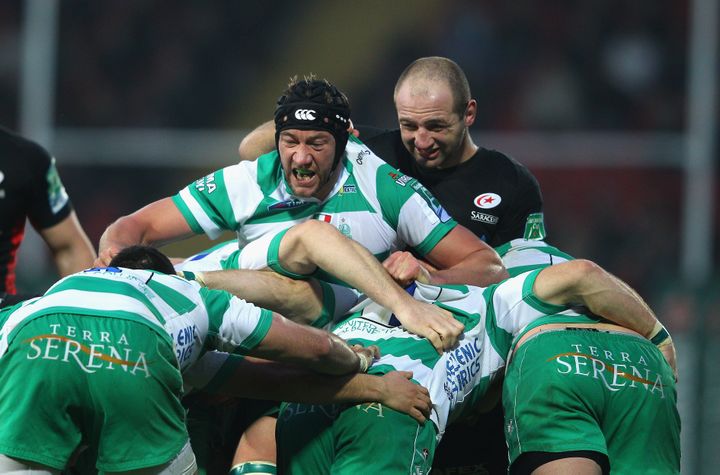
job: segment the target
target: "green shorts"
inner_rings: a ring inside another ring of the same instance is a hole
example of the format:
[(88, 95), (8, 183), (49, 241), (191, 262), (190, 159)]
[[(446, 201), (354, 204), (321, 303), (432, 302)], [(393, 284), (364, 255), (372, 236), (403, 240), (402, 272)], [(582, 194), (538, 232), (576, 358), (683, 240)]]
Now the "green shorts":
[(180, 398), (182, 382), (171, 343), (159, 337), (153, 329), (141, 323), (121, 319), (63, 314), (53, 314), (32, 320), (19, 330), (0, 362), (0, 453), (13, 457), (32, 461), (58, 469), (64, 468), (73, 452), (82, 442), (97, 450), (97, 468), (103, 471), (124, 471), (161, 465), (174, 458), (188, 440)]
[(544, 332), (530, 338), (516, 351), (507, 369), (503, 394), (505, 417), (505, 432), (511, 464), (524, 452), (539, 452), (595, 451), (607, 455), (613, 474), (657, 474), (678, 473), (680, 468), (680, 421), (676, 406), (676, 389), (671, 369), (655, 346), (645, 339), (623, 334), (582, 328)]
[(276, 436), (278, 450), (278, 473), (314, 475), (324, 473), (355, 475), (359, 473), (388, 474), (426, 474), (430, 470), (437, 441), (437, 431), (431, 421), (422, 426), (409, 416), (393, 410), (379, 403), (370, 403), (353, 406), (327, 405), (289, 404), (283, 403), (278, 420)]

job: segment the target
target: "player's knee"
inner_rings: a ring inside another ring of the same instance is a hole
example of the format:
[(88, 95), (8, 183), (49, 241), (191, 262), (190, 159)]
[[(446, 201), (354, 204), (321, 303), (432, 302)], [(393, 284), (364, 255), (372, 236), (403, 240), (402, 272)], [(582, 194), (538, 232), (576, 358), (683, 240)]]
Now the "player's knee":
[(337, 232), (336, 228), (329, 223), (315, 219), (312, 219), (296, 225), (293, 229), (304, 239), (316, 239), (320, 237), (325, 236), (329, 233)]

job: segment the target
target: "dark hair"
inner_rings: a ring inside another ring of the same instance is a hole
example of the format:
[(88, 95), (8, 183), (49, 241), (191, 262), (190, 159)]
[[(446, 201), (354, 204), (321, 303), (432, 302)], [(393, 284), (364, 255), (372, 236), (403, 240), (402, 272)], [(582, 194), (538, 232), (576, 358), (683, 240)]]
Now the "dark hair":
[(331, 133), (335, 139), (336, 144), (333, 171), (344, 153), (349, 135), (350, 105), (346, 96), (334, 86), (326, 80), (317, 79), (311, 75), (299, 81), (296, 77), (292, 78), (287, 88), (278, 99), (274, 116), (275, 128), (275, 143), (277, 147), (281, 131), (287, 129), (312, 130), (322, 130)]
[(401, 74), (396, 83), (394, 94), (397, 95), (398, 91), (402, 85), (407, 79), (412, 78), (424, 79), (430, 81), (441, 81), (447, 84), (453, 96), (454, 103), (453, 107), (454, 111), (462, 117), (471, 98), (471, 94), (469, 84), (466, 76), (464, 72), (456, 62), (444, 57), (433, 56), (420, 58), (411, 63)]
[(132, 269), (137, 269), (152, 270), (168, 274), (175, 274), (175, 269), (169, 258), (156, 248), (149, 246), (135, 245), (123, 249), (117, 254), (114, 257), (109, 264), (109, 267), (122, 267)]

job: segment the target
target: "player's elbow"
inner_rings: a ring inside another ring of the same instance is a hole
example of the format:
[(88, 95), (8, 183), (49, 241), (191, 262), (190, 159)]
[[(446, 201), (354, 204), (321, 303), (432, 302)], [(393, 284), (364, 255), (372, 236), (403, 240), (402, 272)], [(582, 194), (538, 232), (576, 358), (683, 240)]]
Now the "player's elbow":
[(465, 261), (474, 268), (478, 270), (482, 282), (478, 285), (486, 286), (503, 280), (509, 278), (509, 274), (504, 265), (498, 253), (490, 247), (487, 247), (476, 251)]
[(576, 259), (565, 263), (567, 275), (574, 282), (577, 289), (576, 293), (583, 295), (587, 293), (590, 289), (594, 288), (595, 284), (606, 276), (606, 271), (600, 266), (594, 262), (586, 259)]

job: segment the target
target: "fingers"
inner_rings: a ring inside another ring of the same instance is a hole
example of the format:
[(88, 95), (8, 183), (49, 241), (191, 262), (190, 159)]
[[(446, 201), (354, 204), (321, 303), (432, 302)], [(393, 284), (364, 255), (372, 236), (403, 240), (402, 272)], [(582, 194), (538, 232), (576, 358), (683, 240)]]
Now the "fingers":
[(444, 348), (443, 341), (439, 333), (430, 328), (428, 333), (424, 335), (421, 334), (420, 336), (423, 336), (428, 339), (433, 346), (439, 354), (443, 354)]
[(431, 401), (429, 397), (426, 393), (420, 393), (417, 398), (417, 400), (414, 408), (421, 417), (412, 416), (422, 424), (429, 418), (432, 406)]
[(112, 260), (119, 251), (113, 247), (109, 247), (99, 253), (97, 259), (94, 261), (93, 266), (98, 267), (107, 267)]
[(413, 372), (411, 371), (397, 371), (397, 374), (408, 380), (412, 379), (413, 375)]
[(350, 347), (357, 355), (359, 360), (358, 372), (362, 373), (366, 373), (372, 365), (376, 359), (380, 357), (380, 352), (378, 347), (374, 345), (368, 347), (364, 347), (358, 344), (355, 344)]
[(387, 271), (400, 286), (405, 286), (417, 278), (417, 277), (423, 273), (421, 267), (415, 258), (411, 253), (404, 251), (397, 251), (392, 254), (383, 262), (383, 266)]
[(419, 410), (416, 408), (414, 408), (410, 410), (409, 415), (414, 419), (421, 425), (424, 425), (427, 419), (423, 413)]
[(358, 353), (363, 353), (368, 355), (374, 358), (379, 358), (381, 354), (378, 345), (372, 345), (365, 347), (359, 344), (354, 344), (351, 348)]
[[(418, 393), (416, 398), (412, 406), (407, 413), (422, 425), (426, 422), (430, 415), (432, 406), (431, 401), (425, 390), (425, 392)], [(419, 388), (423, 388), (420, 385)]]
[(446, 350), (454, 347), (463, 331), (464, 331), (464, 325), (458, 321), (448, 312), (433, 306), (435, 308), (441, 312), (440, 315), (433, 319), (429, 324), (430, 328), (436, 333), (437, 333), (442, 343), (442, 349)]

